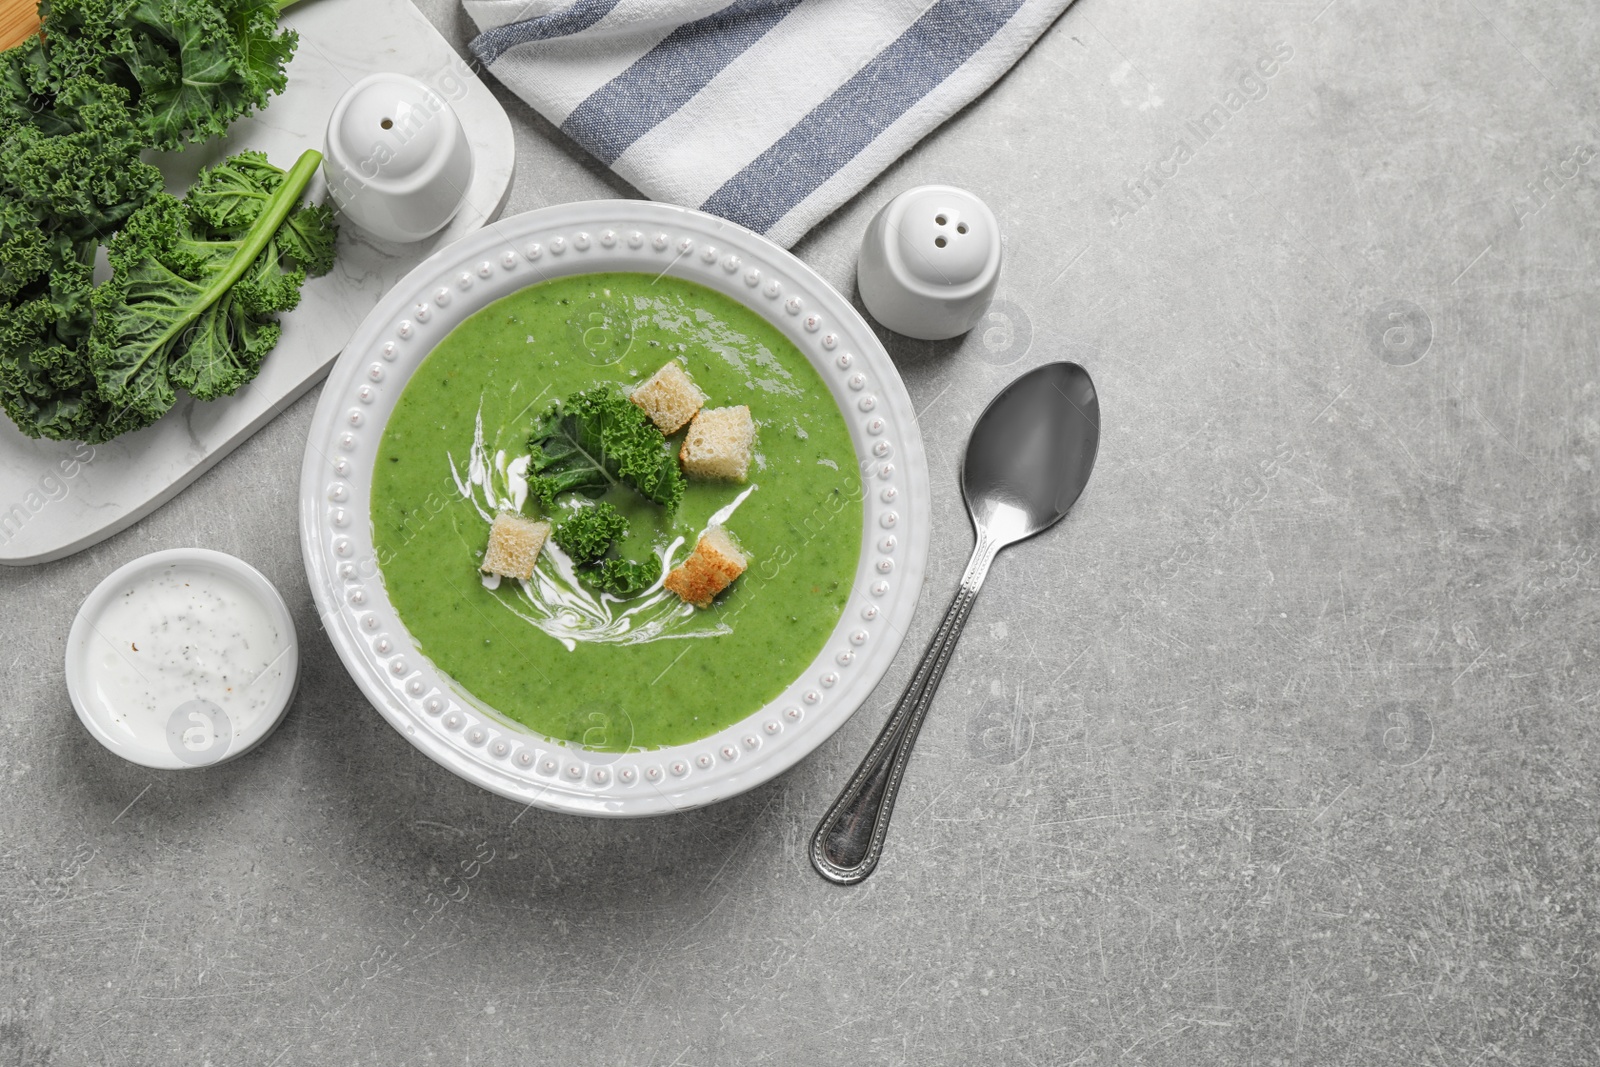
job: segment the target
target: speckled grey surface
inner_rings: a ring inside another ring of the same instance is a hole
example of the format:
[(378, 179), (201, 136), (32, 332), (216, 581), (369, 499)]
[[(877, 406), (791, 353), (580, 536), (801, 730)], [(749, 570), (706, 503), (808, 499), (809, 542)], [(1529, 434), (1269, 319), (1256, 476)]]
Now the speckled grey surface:
[[(935, 549), (918, 624), (884, 686), (848, 727), (785, 778), (710, 810), (649, 822), (599, 823), (518, 810), (431, 765), (366, 706), (319, 632), (297, 547), (294, 503), (309, 397), (147, 521), (72, 560), (0, 575), (6, 703), (0, 737), (0, 1064), (805, 1064), (1585, 1064), (1600, 1040), (1596, 730), (1600, 420), (1596, 223), (1600, 16), (1581, 2), (1079, 2), (1006, 79), (800, 245), (797, 253), (849, 293), (859, 232), (894, 192), (928, 180), (965, 185), (989, 199), (1008, 231), (1000, 318), (958, 344), (889, 342), (922, 414), (934, 475)], [(302, 692), (284, 727), (255, 754), (222, 769), (162, 775), (124, 764), (100, 749), (74, 720), (61, 676), (63, 642), (76, 604), (111, 568), (151, 549), (204, 544), (254, 562), (286, 593), (305, 643)], [(883, 719), (965, 562), (971, 541), (953, 477), (961, 441), (984, 400), (1022, 368), (1064, 356), (1087, 364), (1101, 388), (1106, 431), (1095, 479), (1067, 523), (998, 562), (920, 744), (881, 870), (860, 889), (825, 885), (806, 864), (803, 841)], [(628, 192), (513, 100), (519, 146), (512, 210)], [(1280, 41), (1294, 51), (1188, 159), (1173, 154), (1184, 129)], [(457, 41), (471, 28), (447, 0), (430, 0), (430, 15)]]

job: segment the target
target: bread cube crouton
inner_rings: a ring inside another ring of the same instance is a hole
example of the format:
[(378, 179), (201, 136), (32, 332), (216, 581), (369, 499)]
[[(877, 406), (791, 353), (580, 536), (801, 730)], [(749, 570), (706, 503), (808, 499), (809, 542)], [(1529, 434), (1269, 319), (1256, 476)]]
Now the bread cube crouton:
[(750, 410), (746, 405), (731, 407), (702, 409), (691, 423), (680, 452), (680, 459), (687, 476), (694, 479), (742, 482), (746, 480), (752, 456), (755, 428)]
[(669, 361), (630, 393), (628, 398), (643, 410), (663, 434), (671, 435), (688, 423), (703, 406), (707, 398), (684, 369), (675, 361)]
[(538, 556), (551, 531), (551, 523), (531, 520), (513, 511), (501, 511), (492, 522), (487, 550), (480, 569), (485, 572), (520, 580), (528, 580), (532, 576)]
[(714, 526), (701, 536), (693, 552), (664, 579), (664, 587), (698, 608), (708, 608), (716, 596), (731, 585), (747, 568), (749, 559), (723, 527)]

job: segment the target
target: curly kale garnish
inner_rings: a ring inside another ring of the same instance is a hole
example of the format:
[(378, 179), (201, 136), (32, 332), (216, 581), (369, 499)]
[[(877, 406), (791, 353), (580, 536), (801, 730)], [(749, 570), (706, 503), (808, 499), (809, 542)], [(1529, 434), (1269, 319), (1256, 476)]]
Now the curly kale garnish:
[(628, 522), (612, 504), (601, 502), (580, 507), (554, 526), (552, 535), (555, 542), (579, 567), (596, 562), (607, 554), (615, 541), (627, 535)]
[(641, 592), (656, 582), (661, 576), (661, 564), (653, 557), (645, 562), (638, 562), (628, 559), (604, 559), (597, 567), (584, 570), (584, 577), (597, 588), (620, 598), (626, 598)]
[(530, 439), (530, 487), (547, 510), (553, 508), (556, 497), (570, 491), (597, 498), (613, 487), (624, 485), (672, 511), (681, 500), (686, 486), (677, 462), (663, 436), (644, 411), (611, 386), (600, 386), (576, 393), (553, 405), (538, 419)]
[(582, 580), (601, 591), (622, 598), (630, 597), (649, 587), (660, 577), (661, 565), (654, 555), (645, 563), (622, 558), (605, 558), (615, 544), (628, 535), (627, 519), (611, 503), (582, 504), (570, 515), (555, 525), (552, 535), (553, 540), (573, 561)]
[[(601, 385), (574, 394), (552, 405), (537, 419), (530, 441), (529, 488), (548, 512), (554, 512), (557, 498), (569, 492), (595, 498), (623, 485), (672, 512), (680, 502), (686, 487), (679, 465), (662, 433), (644, 411), (610, 385)], [(654, 556), (645, 562), (606, 557), (616, 542), (627, 536), (628, 522), (613, 505), (603, 502), (583, 505), (556, 525), (552, 538), (573, 560), (582, 579), (601, 591), (624, 599), (653, 585), (660, 578), (661, 564)]]

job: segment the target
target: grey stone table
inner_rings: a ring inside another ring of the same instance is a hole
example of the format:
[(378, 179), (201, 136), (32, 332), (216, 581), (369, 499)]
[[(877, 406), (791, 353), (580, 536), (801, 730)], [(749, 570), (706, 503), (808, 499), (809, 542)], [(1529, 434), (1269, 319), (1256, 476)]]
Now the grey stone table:
[[(1600, 418), (1596, 228), (1600, 14), (1579, 0), (1251, 3), (1081, 0), (1007, 77), (797, 247), (798, 254), (850, 293), (856, 242), (870, 215), (900, 189), (934, 180), (972, 187), (997, 209), (1008, 237), (1002, 296), (986, 326), (948, 345), (886, 338), (920, 411), (934, 476), (935, 548), (919, 621), (882, 689), (836, 737), (782, 779), (709, 810), (643, 822), (603, 823), (520, 810), (434, 767), (367, 707), (322, 636), (302, 571), (293, 507), (309, 396), (174, 501), (124, 534), (64, 562), (1, 574), (0, 1064), (756, 1064), (1581, 1064), (1600, 1046), (1598, 648)], [(76, 604), (110, 569), (150, 549), (206, 545), (254, 562), (287, 594), (305, 645), (301, 695), (281, 730), (256, 753), (221, 770), (147, 773), (101, 751), (73, 718), (62, 679), (62, 647)], [(954, 474), (962, 440), (985, 400), (1023, 368), (1061, 357), (1086, 363), (1102, 391), (1105, 433), (1095, 480), (1067, 523), (998, 562), (915, 756), (883, 867), (859, 889), (824, 884), (806, 862), (805, 839), (897, 696), (970, 550)], [(511, 210), (630, 192), (509, 96), (520, 157)], [(430, 15), (457, 42), (472, 28), (448, 0), (429, 0)]]

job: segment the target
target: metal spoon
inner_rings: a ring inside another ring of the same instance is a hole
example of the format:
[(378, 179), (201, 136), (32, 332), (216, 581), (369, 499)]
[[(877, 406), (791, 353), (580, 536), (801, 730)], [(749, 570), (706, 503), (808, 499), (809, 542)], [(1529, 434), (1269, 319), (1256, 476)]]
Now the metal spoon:
[(896, 796), (916, 739), (987, 571), (1000, 549), (1044, 531), (1062, 519), (1080, 495), (1091, 475), (1097, 451), (1100, 419), (1097, 393), (1087, 370), (1074, 362), (1056, 362), (1034, 369), (1012, 382), (986, 408), (970, 434), (960, 485), (976, 532), (976, 545), (957, 592), (908, 687), (862, 763), (820, 823), (810, 843), (812, 864), (824, 878), (840, 884), (857, 884), (869, 876), (878, 864)]

